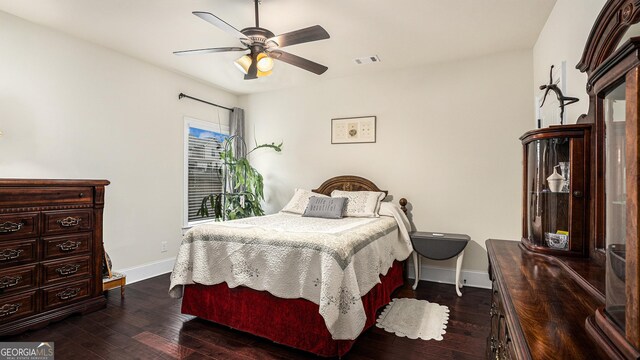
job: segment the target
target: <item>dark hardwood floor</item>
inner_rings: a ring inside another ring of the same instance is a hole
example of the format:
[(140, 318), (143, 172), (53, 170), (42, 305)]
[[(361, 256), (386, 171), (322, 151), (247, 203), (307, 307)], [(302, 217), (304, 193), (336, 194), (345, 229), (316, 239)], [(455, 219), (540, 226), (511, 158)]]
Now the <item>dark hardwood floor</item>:
[[(118, 289), (111, 290), (107, 309), (82, 316), (73, 316), (39, 330), (1, 339), (1, 341), (55, 341), (55, 356), (57, 360), (78, 359), (303, 359), (321, 359), (316, 356), (299, 351), (247, 334), (180, 313), (180, 300), (173, 299), (168, 296), (169, 275), (167, 274), (126, 286), (126, 299), (121, 301)], [(453, 286), (422, 281), (415, 292), (408, 285), (398, 290), (395, 297), (415, 297), (448, 306), (450, 310), (450, 318), (443, 341), (412, 340), (398, 337), (374, 326), (361, 336), (345, 359), (483, 359), (489, 330), (490, 289), (464, 288), (462, 298), (457, 297)]]

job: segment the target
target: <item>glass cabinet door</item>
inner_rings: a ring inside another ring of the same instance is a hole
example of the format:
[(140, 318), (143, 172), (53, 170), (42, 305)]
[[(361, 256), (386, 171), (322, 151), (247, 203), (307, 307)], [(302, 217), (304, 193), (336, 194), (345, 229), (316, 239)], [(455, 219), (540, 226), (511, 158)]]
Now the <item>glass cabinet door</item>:
[(606, 312), (620, 328), (625, 329), (625, 305), (626, 301), (625, 284), (626, 231), (627, 227), (626, 211), (627, 213), (626, 200), (627, 195), (626, 186), (626, 106), (625, 95), (626, 83), (622, 83), (606, 93), (603, 100), (605, 139), (605, 238), (607, 263), (606, 278)]
[(538, 140), (531, 142), (527, 145), (528, 161), (527, 201), (528, 211), (528, 240), (535, 245), (563, 251), (569, 250), (569, 232), (570, 172), (570, 158), (569, 149), (570, 139), (565, 137)]

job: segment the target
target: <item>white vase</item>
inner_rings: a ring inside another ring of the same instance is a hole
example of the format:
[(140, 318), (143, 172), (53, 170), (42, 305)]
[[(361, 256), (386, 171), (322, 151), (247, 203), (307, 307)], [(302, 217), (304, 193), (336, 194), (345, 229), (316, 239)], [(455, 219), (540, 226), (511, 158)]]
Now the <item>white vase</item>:
[(548, 186), (550, 190), (550, 191), (555, 193), (560, 192), (563, 186), (564, 179), (562, 175), (560, 175), (557, 171), (557, 167), (558, 169), (559, 165), (554, 166), (554, 172), (548, 177), (547, 178)]

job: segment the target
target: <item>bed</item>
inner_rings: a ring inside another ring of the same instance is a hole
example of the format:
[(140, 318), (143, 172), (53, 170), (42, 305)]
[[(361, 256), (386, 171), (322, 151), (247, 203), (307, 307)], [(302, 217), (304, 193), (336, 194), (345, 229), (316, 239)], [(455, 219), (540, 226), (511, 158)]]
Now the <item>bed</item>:
[[(185, 234), (171, 277), (170, 293), (172, 297), (183, 297), (182, 312), (269, 339), (275, 342), (326, 357), (341, 356), (347, 353), (361, 333), (374, 324), (377, 310), (388, 303), (393, 292), (403, 284), (403, 261), (410, 255), (412, 250), (408, 234), (408, 221), (405, 216), (406, 208), (384, 202), (379, 207), (380, 217), (330, 219), (314, 218), (283, 212), (277, 214), (198, 226), (191, 229)], [(312, 192), (329, 196), (334, 190), (382, 192), (375, 184), (366, 179), (353, 176), (340, 176), (329, 179)]]

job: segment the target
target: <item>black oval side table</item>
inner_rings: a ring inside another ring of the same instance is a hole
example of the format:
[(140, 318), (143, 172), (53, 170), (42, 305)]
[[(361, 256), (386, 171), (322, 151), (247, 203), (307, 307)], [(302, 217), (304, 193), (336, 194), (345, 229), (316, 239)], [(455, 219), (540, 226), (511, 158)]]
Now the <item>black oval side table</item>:
[(445, 260), (456, 257), (456, 269), (455, 278), (456, 292), (458, 296), (462, 296), (460, 289), (464, 286), (460, 279), (461, 266), (463, 261), (465, 247), (470, 240), (469, 236), (465, 234), (459, 234), (415, 231), (409, 234), (410, 236), (414, 250), (413, 254), (413, 258), (415, 273), (415, 281), (413, 287), (414, 291), (417, 287), (420, 276), (421, 259), (420, 255), (433, 260)]

